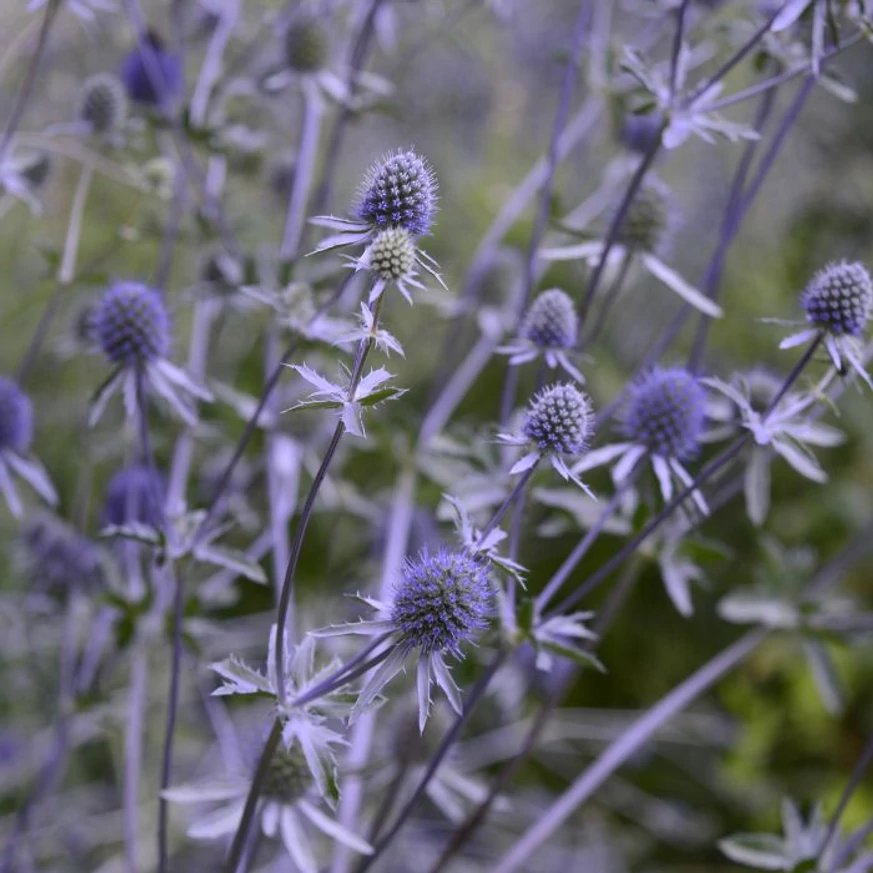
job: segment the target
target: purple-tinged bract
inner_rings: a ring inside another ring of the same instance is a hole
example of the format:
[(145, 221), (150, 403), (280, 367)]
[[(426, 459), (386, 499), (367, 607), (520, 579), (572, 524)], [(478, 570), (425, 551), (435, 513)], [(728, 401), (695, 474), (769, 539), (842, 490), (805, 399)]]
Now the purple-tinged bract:
[(570, 383), (557, 383), (546, 388), (533, 398), (526, 412), (522, 426), (523, 435), (536, 444), (540, 451), (560, 454), (579, 455), (585, 450), (592, 431), (592, 408), (587, 396)]
[(530, 306), (521, 328), (521, 335), (539, 347), (546, 349), (567, 349), (575, 346), (578, 330), (578, 320), (572, 300), (565, 292), (559, 289), (551, 289), (540, 294)]
[(860, 263), (841, 262), (827, 265), (814, 276), (802, 294), (801, 302), (809, 323), (835, 335), (847, 335), (857, 337), (862, 335), (873, 310), (873, 282), (867, 269)]
[(102, 350), (112, 363), (128, 365), (152, 360), (165, 356), (169, 343), (169, 318), (163, 298), (160, 293), (140, 283), (121, 282), (108, 289), (96, 307), (93, 316), (94, 334)]
[(426, 161), (413, 150), (397, 152), (388, 156), (371, 168), (364, 182), (358, 210), (361, 219), (378, 228), (401, 227), (415, 235), (421, 235), (429, 232), (437, 206), (437, 183), (434, 173)]
[(135, 465), (123, 469), (114, 474), (109, 483), (106, 493), (103, 514), (105, 524), (119, 526), (135, 523), (146, 524), (156, 528), (160, 526), (165, 490), (164, 481), (158, 472), (145, 465)]
[(32, 405), (29, 399), (13, 380), (6, 377), (0, 377), (0, 451), (7, 450), (22, 452), (26, 451), (32, 441), (33, 429), (33, 416)]
[(124, 60), (120, 72), (128, 96), (132, 101), (146, 105), (157, 105), (174, 97), (181, 90), (182, 80), (182, 68), (180, 56), (166, 50), (160, 37), (150, 31), (144, 35), (141, 42), (134, 46)]
[(425, 655), (434, 652), (449, 652), (457, 654), (461, 644), (473, 638), (487, 627), (491, 609), (493, 592), (485, 563), (465, 552), (442, 549), (433, 553), (425, 548), (415, 560), (406, 561), (401, 578), (395, 589), (391, 617), (400, 635), (402, 644), (410, 648), (420, 648)]
[(652, 454), (681, 461), (688, 459), (697, 453), (705, 419), (705, 392), (698, 380), (686, 370), (678, 368), (668, 369), (654, 368), (640, 380), (630, 386), (623, 421), (623, 430), (627, 437), (647, 448)]

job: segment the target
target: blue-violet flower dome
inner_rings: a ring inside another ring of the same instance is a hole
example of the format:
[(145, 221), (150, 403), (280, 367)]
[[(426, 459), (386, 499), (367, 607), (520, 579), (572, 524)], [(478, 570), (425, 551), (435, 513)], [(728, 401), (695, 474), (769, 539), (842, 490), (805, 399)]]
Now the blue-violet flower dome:
[(705, 392), (698, 379), (686, 370), (679, 368), (665, 369), (656, 367), (630, 386), (622, 424), (623, 430), (627, 437), (644, 446), (654, 455), (684, 461), (697, 453), (705, 419)]
[(146, 524), (156, 528), (160, 525), (165, 492), (164, 480), (159, 473), (146, 465), (134, 465), (117, 471), (110, 480), (106, 491), (103, 515), (105, 524), (117, 526), (134, 523)]
[(360, 218), (378, 228), (402, 227), (414, 235), (426, 234), (430, 229), (437, 207), (437, 183), (435, 175), (425, 159), (412, 150), (397, 152), (387, 156), (370, 169), (363, 184), (358, 211)]
[(563, 349), (572, 348), (576, 343), (578, 328), (578, 319), (572, 299), (561, 289), (550, 289), (538, 295), (526, 313), (521, 329), (521, 335), (539, 347), (547, 349)]
[(577, 455), (585, 451), (593, 426), (593, 416), (591, 404), (587, 396), (570, 383), (557, 383), (544, 389), (532, 399), (525, 414), (521, 432), (542, 451), (560, 454)]
[(169, 317), (162, 294), (143, 284), (132, 282), (121, 282), (109, 288), (95, 307), (93, 314), (93, 327), (95, 338), (110, 361), (117, 364), (132, 364), (153, 360), (166, 355), (169, 344)]
[(802, 294), (801, 301), (808, 322), (835, 335), (861, 336), (873, 310), (873, 282), (867, 269), (860, 262), (830, 264), (815, 274)]
[(120, 74), (125, 86), (128, 96), (132, 101), (147, 105), (157, 105), (173, 97), (180, 91), (182, 83), (182, 72), (181, 57), (166, 50), (160, 36), (149, 30), (131, 50), (122, 63)]
[(401, 578), (395, 589), (391, 617), (407, 647), (421, 649), (423, 653), (444, 652), (458, 653), (461, 644), (472, 639), (488, 626), (493, 594), (486, 563), (468, 553), (442, 548), (435, 552), (423, 549), (415, 560), (408, 560), (403, 567)]

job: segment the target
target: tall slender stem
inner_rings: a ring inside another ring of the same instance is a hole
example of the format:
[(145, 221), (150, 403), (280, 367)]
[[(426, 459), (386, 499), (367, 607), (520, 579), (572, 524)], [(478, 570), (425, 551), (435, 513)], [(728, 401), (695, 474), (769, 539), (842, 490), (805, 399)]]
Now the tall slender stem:
[(136, 638), (132, 647), (130, 673), (130, 686), (128, 692), (128, 713), (124, 749), (123, 818), (125, 864), (128, 873), (137, 873), (137, 844), (139, 825), (138, 809), (139, 803), (139, 789), (143, 752), (143, 743), (145, 703), (147, 695), (147, 658), (145, 642)]
[(580, 806), (621, 766), (650, 740), (654, 733), (752, 653), (768, 635), (768, 630), (760, 629), (749, 632), (717, 655), (670, 692), (611, 743), (592, 765), (583, 772), (534, 825), (530, 827), (494, 867), (492, 873), (512, 873)]

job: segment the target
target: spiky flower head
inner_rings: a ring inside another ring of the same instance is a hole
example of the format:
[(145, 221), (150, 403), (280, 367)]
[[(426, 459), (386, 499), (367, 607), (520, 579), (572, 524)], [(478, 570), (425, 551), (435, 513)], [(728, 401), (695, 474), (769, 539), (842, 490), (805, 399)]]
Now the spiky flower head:
[(298, 73), (314, 73), (322, 69), (327, 65), (330, 54), (330, 43), (328, 33), (323, 24), (314, 17), (305, 16), (296, 19), (290, 23), (285, 33), (284, 43), (285, 57), (288, 67)]
[(591, 404), (587, 396), (571, 383), (557, 383), (544, 389), (532, 399), (525, 414), (521, 432), (542, 451), (558, 454), (577, 455), (584, 451), (593, 428)]
[(134, 465), (117, 471), (110, 480), (106, 492), (103, 513), (104, 524), (118, 526), (135, 523), (146, 524), (156, 528), (160, 525), (165, 488), (163, 479), (159, 473), (147, 465)]
[(181, 90), (182, 80), (181, 57), (166, 50), (161, 38), (152, 31), (148, 31), (129, 53), (122, 64), (120, 75), (130, 100), (146, 105), (157, 105), (174, 97)]
[(127, 112), (127, 98), (123, 84), (117, 76), (103, 72), (86, 79), (82, 89), (78, 117), (89, 125), (94, 133), (105, 134), (120, 127), (124, 122)]
[(640, 187), (633, 199), (618, 232), (617, 239), (619, 243), (630, 249), (636, 249), (647, 252), (653, 252), (662, 247), (670, 228), (672, 215), (672, 206), (669, 189), (656, 178), (648, 178)]
[(71, 589), (88, 590), (98, 585), (103, 580), (103, 571), (98, 550), (94, 543), (57, 517), (41, 513), (28, 521), (22, 532), (22, 541), (26, 554), (26, 562), (35, 587), (55, 593), (63, 593)]
[(283, 803), (290, 804), (304, 796), (313, 782), (312, 774), (305, 757), (298, 744), (294, 743), (289, 749), (280, 745), (272, 756), (262, 789), (264, 797)]
[(835, 335), (861, 336), (873, 310), (873, 282), (867, 269), (859, 262), (831, 263), (815, 274), (801, 296), (801, 303), (809, 323)]
[(686, 370), (679, 368), (664, 369), (655, 367), (641, 379), (630, 386), (622, 426), (627, 437), (648, 449), (652, 454), (681, 461), (688, 459), (696, 454), (703, 429), (705, 416), (705, 392), (698, 379)]
[(461, 644), (471, 639), (487, 627), (492, 604), (492, 591), (486, 564), (468, 553), (442, 548), (434, 553), (424, 548), (415, 560), (408, 560), (402, 570), (401, 578), (395, 589), (391, 618), (400, 633), (402, 644), (410, 648), (419, 648), (425, 654), (444, 652), (458, 653)]
[(104, 353), (113, 363), (130, 365), (165, 356), (169, 343), (169, 318), (164, 301), (160, 293), (141, 283), (121, 282), (109, 288), (98, 303), (93, 314), (95, 335)]
[(559, 289), (550, 289), (540, 294), (531, 305), (524, 319), (521, 329), (521, 335), (539, 347), (547, 349), (561, 349), (572, 348), (576, 342), (578, 327), (578, 321), (573, 301), (565, 292)]
[(386, 281), (401, 279), (408, 276), (414, 271), (416, 262), (416, 250), (414, 242), (409, 232), (401, 227), (392, 227), (381, 231), (377, 234), (369, 249), (368, 257), (370, 268), (382, 279)]
[(9, 450), (16, 452), (25, 452), (30, 445), (33, 432), (33, 416), (32, 405), (29, 399), (13, 380), (7, 377), (0, 377), (0, 451)]
[(391, 154), (381, 160), (370, 169), (365, 178), (358, 208), (359, 218), (378, 228), (400, 227), (415, 235), (426, 234), (430, 229), (437, 206), (437, 183), (435, 175), (425, 159), (411, 149)]

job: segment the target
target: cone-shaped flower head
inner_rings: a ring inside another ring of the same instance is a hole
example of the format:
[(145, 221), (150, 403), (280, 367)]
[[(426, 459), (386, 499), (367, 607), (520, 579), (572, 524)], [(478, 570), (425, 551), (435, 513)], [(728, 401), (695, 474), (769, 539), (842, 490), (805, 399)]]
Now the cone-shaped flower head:
[(399, 151), (384, 158), (371, 168), (365, 179), (360, 198), (358, 213), (361, 219), (378, 228), (402, 227), (414, 235), (426, 234), (430, 229), (437, 206), (437, 183), (435, 175), (425, 159), (412, 150)]
[(531, 305), (526, 315), (521, 328), (521, 335), (539, 347), (546, 349), (561, 349), (572, 348), (576, 342), (578, 327), (578, 320), (572, 300), (565, 292), (559, 289), (551, 289), (540, 294)]
[(386, 281), (398, 280), (410, 275), (414, 271), (416, 263), (416, 248), (410, 233), (401, 227), (383, 229), (378, 233), (369, 249), (368, 257), (370, 266), (373, 272)]
[(618, 232), (617, 241), (626, 247), (647, 252), (657, 251), (663, 244), (670, 228), (672, 207), (669, 191), (665, 185), (655, 178), (650, 178), (642, 184), (633, 199)]
[(61, 594), (71, 588), (89, 589), (100, 583), (103, 577), (99, 554), (94, 543), (56, 517), (46, 514), (38, 514), (25, 525), (22, 536), (30, 572), (35, 587)]
[(285, 32), (284, 46), (287, 65), (292, 70), (299, 73), (315, 73), (327, 65), (330, 54), (330, 43), (327, 31), (323, 24), (315, 18), (305, 16), (292, 21)]
[(153, 527), (159, 527), (161, 519), (161, 508), (164, 498), (164, 482), (159, 473), (144, 465), (135, 465), (123, 469), (114, 474), (109, 483), (106, 493), (103, 514), (105, 524), (118, 526), (135, 523), (147, 524)]
[(809, 323), (835, 335), (861, 336), (873, 310), (873, 282), (867, 269), (859, 262), (830, 264), (816, 274), (802, 294), (801, 302)]
[(121, 282), (107, 290), (95, 308), (93, 319), (95, 337), (109, 360), (117, 364), (132, 364), (156, 359), (165, 356), (169, 345), (169, 318), (164, 301), (160, 293), (140, 283)]
[(6, 377), (0, 377), (0, 452), (7, 450), (18, 452), (23, 452), (27, 450), (31, 443), (33, 431), (33, 414), (31, 402), (14, 381)]
[(522, 426), (522, 433), (543, 452), (573, 455), (581, 454), (585, 449), (593, 428), (591, 404), (586, 395), (570, 383), (558, 383), (547, 387), (532, 399), (525, 414)]
[(87, 79), (83, 85), (78, 115), (80, 119), (88, 124), (94, 133), (105, 134), (120, 127), (124, 122), (127, 112), (127, 98), (123, 84), (119, 78), (112, 74), (100, 73)]
[(395, 589), (391, 617), (401, 636), (402, 644), (409, 648), (420, 648), (425, 655), (434, 652), (446, 652), (457, 653), (462, 643), (471, 639), (486, 628), (491, 611), (492, 591), (486, 564), (465, 552), (444, 549), (434, 552), (424, 549), (415, 560), (407, 561), (402, 571), (401, 579)]
[(182, 71), (181, 60), (179, 56), (166, 50), (161, 39), (153, 32), (149, 31), (143, 36), (142, 41), (134, 46), (123, 62), (120, 74), (125, 86), (128, 96), (132, 101), (147, 105), (156, 105), (175, 96), (182, 86)]
[(273, 754), (262, 789), (264, 797), (283, 803), (292, 803), (304, 796), (312, 784), (313, 778), (305, 757), (297, 743), (286, 749), (281, 743)]
[(646, 447), (652, 454), (681, 461), (696, 455), (705, 420), (705, 392), (698, 380), (686, 370), (679, 368), (669, 369), (655, 368), (630, 387), (622, 425), (625, 434), (635, 442)]

